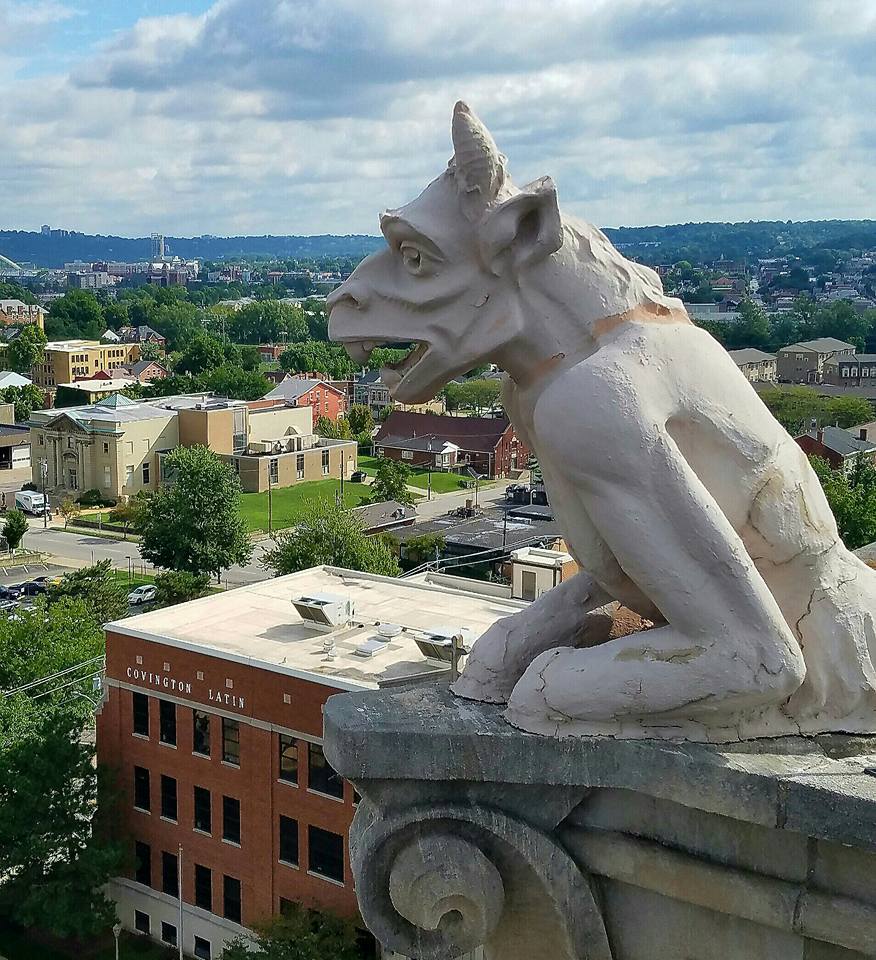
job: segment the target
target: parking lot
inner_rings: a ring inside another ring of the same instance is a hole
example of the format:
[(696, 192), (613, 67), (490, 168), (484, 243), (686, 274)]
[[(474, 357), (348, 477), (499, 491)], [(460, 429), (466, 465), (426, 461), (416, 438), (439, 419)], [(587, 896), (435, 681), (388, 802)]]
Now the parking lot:
[[(50, 585), (60, 582), (65, 574), (71, 572), (71, 568), (53, 564), (40, 564), (18, 569), (5, 575), (0, 575), (0, 615), (4, 614), (9, 615), (21, 610), (27, 611), (33, 609), (38, 598), (46, 594)], [(154, 600), (156, 591), (149, 579), (135, 575), (129, 578), (126, 574), (120, 572), (116, 574), (129, 588), (129, 612), (135, 612)]]

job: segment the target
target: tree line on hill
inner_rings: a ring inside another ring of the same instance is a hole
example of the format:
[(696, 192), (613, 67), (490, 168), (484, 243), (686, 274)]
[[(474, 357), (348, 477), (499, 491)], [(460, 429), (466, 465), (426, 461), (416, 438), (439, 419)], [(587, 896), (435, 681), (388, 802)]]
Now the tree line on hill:
[(715, 319), (696, 319), (696, 323), (705, 329), (729, 350), (751, 347), (773, 352), (795, 342), (823, 337), (834, 337), (854, 345), (858, 352), (866, 352), (876, 339), (876, 310), (856, 311), (850, 302), (842, 300), (829, 303), (819, 303), (802, 293), (796, 298), (790, 311), (768, 315), (763, 308), (746, 298), (739, 306), (737, 319), (726, 321)]

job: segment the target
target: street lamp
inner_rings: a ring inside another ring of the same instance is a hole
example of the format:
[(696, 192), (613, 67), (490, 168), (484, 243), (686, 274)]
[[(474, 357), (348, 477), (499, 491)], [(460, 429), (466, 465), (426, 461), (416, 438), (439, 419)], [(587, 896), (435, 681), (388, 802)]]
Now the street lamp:
[(41, 482), (43, 501), (43, 513), (44, 529), (47, 529), (47, 514), (46, 491), (46, 481), (48, 470), (48, 462), (46, 457), (42, 457), (40, 460), (40, 468)]
[(119, 960), (119, 939), (122, 929), (122, 925), (120, 922), (116, 922), (112, 927), (112, 931), (115, 943), (115, 960)]
[(428, 440), (428, 463), (427, 486), (427, 500), (431, 501), (431, 477), (432, 455), (432, 437), (430, 436)]

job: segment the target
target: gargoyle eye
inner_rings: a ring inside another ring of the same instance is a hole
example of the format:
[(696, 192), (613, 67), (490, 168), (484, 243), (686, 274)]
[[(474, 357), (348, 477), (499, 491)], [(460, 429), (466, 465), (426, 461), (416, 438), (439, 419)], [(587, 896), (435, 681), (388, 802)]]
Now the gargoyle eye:
[(408, 241), (402, 243), (399, 248), (403, 263), (406, 269), (411, 273), (415, 275), (422, 273), (427, 258), (417, 246)]

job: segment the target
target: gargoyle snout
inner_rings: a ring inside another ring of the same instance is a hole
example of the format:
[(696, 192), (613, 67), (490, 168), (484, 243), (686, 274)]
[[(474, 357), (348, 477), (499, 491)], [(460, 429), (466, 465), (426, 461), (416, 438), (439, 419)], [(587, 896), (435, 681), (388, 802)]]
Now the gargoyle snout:
[(341, 303), (358, 310), (364, 309), (367, 304), (367, 295), (361, 284), (348, 280), (326, 297), (327, 312), (331, 313), (334, 307)]

